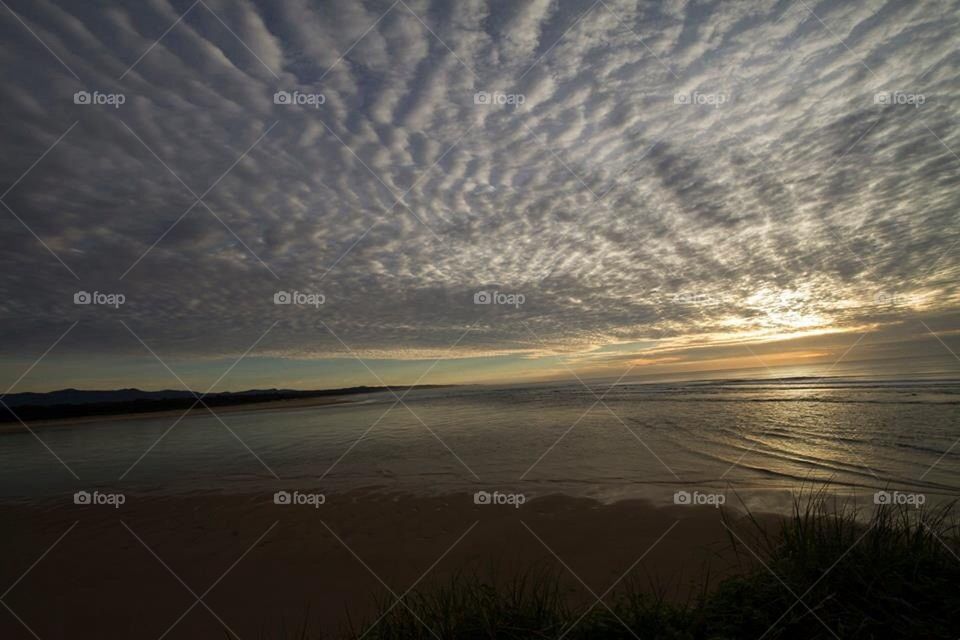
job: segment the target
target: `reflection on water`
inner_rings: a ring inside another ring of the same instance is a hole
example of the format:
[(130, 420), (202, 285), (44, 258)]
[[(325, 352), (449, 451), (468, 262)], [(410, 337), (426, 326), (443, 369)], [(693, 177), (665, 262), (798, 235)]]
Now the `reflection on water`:
[(371, 487), (417, 492), (472, 491), (479, 487), (511, 487), (533, 494), (560, 492), (609, 499), (628, 496), (664, 498), (680, 487), (720, 487), (744, 491), (796, 489), (802, 483), (830, 482), (839, 489), (870, 491), (886, 486), (938, 496), (960, 494), (960, 447), (950, 449), (960, 435), (960, 383), (954, 381), (799, 380), (782, 382), (746, 381), (703, 383), (594, 385), (593, 393), (580, 385), (557, 384), (494, 389), (477, 387), (416, 391), (388, 412), (394, 400), (388, 393), (373, 394), (359, 404), (303, 409), (221, 412), (229, 430), (209, 414), (190, 415), (165, 435), (176, 417), (146, 417), (40, 428), (37, 434), (81, 477), (78, 482), (30, 434), (14, 431), (0, 435), (0, 493), (6, 500), (50, 496), (100, 485), (118, 487), (127, 492), (265, 491), (280, 485), (321, 487), (329, 491)]

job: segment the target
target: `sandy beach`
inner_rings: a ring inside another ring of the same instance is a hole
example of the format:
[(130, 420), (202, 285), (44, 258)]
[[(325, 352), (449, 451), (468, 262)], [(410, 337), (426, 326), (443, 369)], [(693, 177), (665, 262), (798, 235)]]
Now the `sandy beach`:
[(200, 495), (170, 498), (128, 498), (122, 506), (72, 504), (72, 495), (60, 501), (0, 507), (5, 525), (0, 543), (7, 552), (0, 559), (0, 583), (13, 586), (4, 600), (25, 625), (11, 615), (0, 616), (0, 638), (32, 638), (27, 626), (41, 638), (223, 638), (225, 625), (241, 638), (275, 637), (306, 624), (312, 632), (330, 635), (374, 616), (376, 602), (391, 601), (414, 585), (421, 587), (442, 583), (461, 571), (508, 577), (537, 567), (562, 572), (572, 601), (591, 604), (613, 584), (633, 565), (632, 576), (661, 586), (672, 600), (684, 600), (709, 570), (711, 583), (736, 570), (719, 510), (711, 507), (655, 507), (639, 500), (603, 505), (590, 500), (556, 496), (533, 499), (521, 506), (475, 504), (472, 494), (460, 494), (431, 498), (364, 492), (326, 495), (324, 505), (275, 505), (272, 495)]

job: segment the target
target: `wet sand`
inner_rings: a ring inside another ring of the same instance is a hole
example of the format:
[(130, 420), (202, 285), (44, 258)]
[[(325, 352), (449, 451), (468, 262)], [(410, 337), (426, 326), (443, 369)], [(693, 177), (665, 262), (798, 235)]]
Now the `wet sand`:
[[(273, 504), (272, 494), (241, 496), (200, 495), (169, 498), (129, 498), (120, 509), (105, 505), (77, 506), (68, 495), (61, 502), (0, 506), (4, 526), (0, 535), (0, 584), (13, 587), (3, 600), (39, 638), (173, 638), (221, 638), (227, 625), (239, 638), (277, 637), (306, 623), (312, 632), (334, 637), (351, 622), (355, 625), (374, 616), (376, 601), (402, 594), (415, 583), (422, 587), (444, 582), (459, 570), (508, 576), (536, 567), (563, 571), (572, 601), (590, 604), (596, 600), (579, 580), (600, 596), (642, 556), (630, 576), (662, 585), (671, 599), (684, 599), (697, 590), (709, 565), (712, 582), (737, 570), (719, 510), (711, 507), (655, 507), (637, 500), (604, 505), (589, 500), (555, 496), (534, 499), (519, 507), (475, 504), (471, 493), (432, 498), (355, 492), (328, 496), (322, 506)], [(0, 610), (0, 637), (12, 640), (35, 637), (10, 611)], [(25, 577), (16, 581), (49, 549)]]

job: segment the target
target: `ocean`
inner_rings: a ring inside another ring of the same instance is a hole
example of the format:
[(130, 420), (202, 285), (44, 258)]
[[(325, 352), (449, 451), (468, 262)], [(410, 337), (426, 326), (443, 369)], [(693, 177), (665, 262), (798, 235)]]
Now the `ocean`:
[(960, 381), (948, 379), (880, 379), (838, 377), (660, 383), (547, 383), (504, 387), (468, 386), (410, 391), (399, 404), (388, 391), (360, 396), (348, 404), (286, 409), (257, 409), (193, 413), (175, 424), (177, 416), (145, 416), (36, 427), (35, 436), (17, 425), (0, 433), (0, 500), (43, 501), (98, 487), (127, 494), (176, 495), (191, 493), (267, 493), (282, 488), (338, 492), (366, 490), (427, 494), (503, 490), (534, 496), (558, 493), (610, 501), (632, 497), (670, 503), (677, 491), (719, 492), (773, 508), (800, 488), (819, 488), (866, 497), (879, 490), (921, 494), (930, 503), (960, 496), (960, 400)]

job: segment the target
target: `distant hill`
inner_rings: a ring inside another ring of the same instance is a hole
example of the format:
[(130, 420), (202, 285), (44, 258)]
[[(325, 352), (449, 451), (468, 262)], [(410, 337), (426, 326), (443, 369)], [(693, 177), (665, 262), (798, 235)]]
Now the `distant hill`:
[[(65, 389), (42, 393), (27, 392), (7, 395), (2, 400), (6, 407), (0, 405), (0, 422), (32, 421), (172, 410), (186, 410), (198, 402), (194, 392), (175, 390), (145, 391), (137, 389), (91, 390)], [(315, 390), (271, 389), (258, 389), (235, 392), (211, 393), (203, 397), (203, 402), (210, 407), (249, 404), (284, 400), (347, 396), (388, 391), (402, 392), (412, 388), (422, 389), (437, 388), (448, 385), (419, 385), (415, 387), (371, 387), (363, 386), (337, 389)]]

